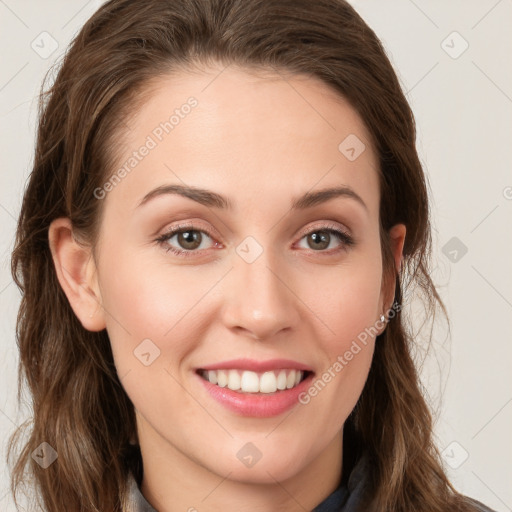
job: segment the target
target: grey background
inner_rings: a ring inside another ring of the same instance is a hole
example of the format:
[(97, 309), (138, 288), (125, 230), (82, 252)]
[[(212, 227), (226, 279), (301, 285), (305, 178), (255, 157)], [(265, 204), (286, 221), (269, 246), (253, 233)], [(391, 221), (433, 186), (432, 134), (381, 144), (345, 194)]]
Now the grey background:
[[(512, 357), (511, 328), (512, 310), (511, 230), (512, 210), (512, 69), (510, 65), (512, 0), (388, 0), (352, 0), (354, 6), (381, 38), (399, 75), (416, 116), (418, 131), (418, 148), (431, 184), (433, 200), (435, 266), (433, 277), (449, 310), (452, 327), (450, 339), (442, 323), (436, 329), (432, 351), (426, 352), (423, 337), (418, 337), (417, 358), (422, 364), (422, 377), (437, 419), (436, 434), (450, 476), (457, 489), (480, 500), (500, 512), (512, 511), (512, 390), (510, 371)], [(98, 8), (102, 1), (52, 0), (0, 0), (0, 40), (1, 50), (0, 85), (0, 307), (2, 311), (0, 347), (0, 433), (2, 441), (0, 485), (0, 510), (15, 511), (8, 490), (8, 474), (5, 464), (5, 442), (13, 429), (27, 417), (27, 409), (16, 405), (16, 372), (18, 359), (14, 331), (20, 296), (10, 276), (10, 254), (24, 186), (32, 164), (36, 116), (36, 97), (43, 76), (89, 16)]]

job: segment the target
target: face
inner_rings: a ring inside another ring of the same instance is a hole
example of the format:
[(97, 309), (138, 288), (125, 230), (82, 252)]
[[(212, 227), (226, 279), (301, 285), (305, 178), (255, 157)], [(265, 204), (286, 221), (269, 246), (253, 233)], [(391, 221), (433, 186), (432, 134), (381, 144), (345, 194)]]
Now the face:
[[(160, 458), (173, 457), (231, 479), (249, 482), (271, 482), (292, 477), (340, 445), (343, 424), (361, 394), (372, 359), (376, 321), (389, 305), (384, 291), (379, 232), (379, 189), (376, 157), (367, 128), (351, 106), (322, 82), (302, 76), (260, 75), (232, 67), (160, 78), (149, 98), (130, 119), (122, 137), (115, 175), (97, 194), (104, 207), (95, 265), (100, 311), (110, 338), (116, 367), (123, 386), (136, 409), (138, 434), (143, 452)], [(337, 188), (339, 193), (315, 197), (319, 191)], [(183, 195), (165, 187), (182, 186)]]

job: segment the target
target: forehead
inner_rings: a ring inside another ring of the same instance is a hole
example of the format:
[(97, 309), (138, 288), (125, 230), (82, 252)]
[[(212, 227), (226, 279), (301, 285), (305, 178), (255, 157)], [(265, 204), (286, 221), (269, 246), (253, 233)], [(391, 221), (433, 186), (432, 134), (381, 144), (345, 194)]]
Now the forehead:
[[(153, 80), (137, 110), (130, 114), (122, 134), (117, 167), (125, 166), (129, 173), (108, 197), (109, 202), (116, 197), (133, 208), (151, 188), (170, 183), (203, 187), (224, 192), (245, 204), (254, 196), (285, 201), (308, 190), (346, 184), (356, 189), (370, 208), (378, 202), (377, 160), (369, 132), (355, 109), (339, 94), (321, 80), (304, 75), (219, 66), (202, 70), (197, 69), (183, 70)], [(143, 146), (150, 148), (135, 156)]]

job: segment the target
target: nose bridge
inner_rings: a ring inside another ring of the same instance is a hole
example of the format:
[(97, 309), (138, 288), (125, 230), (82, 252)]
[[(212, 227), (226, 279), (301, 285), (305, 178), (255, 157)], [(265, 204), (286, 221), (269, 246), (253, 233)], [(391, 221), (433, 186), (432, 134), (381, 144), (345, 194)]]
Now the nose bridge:
[(263, 247), (254, 237), (247, 237), (236, 248), (233, 264), (234, 268), (230, 276), (230, 291), (226, 294), (227, 302), (225, 306), (225, 321), (228, 327), (232, 328), (237, 327), (245, 330), (258, 339), (268, 338), (287, 328), (292, 327), (298, 322), (299, 316), (295, 297), (291, 290), (291, 283), (286, 283), (287, 272), (283, 271), (279, 260), (272, 251)]

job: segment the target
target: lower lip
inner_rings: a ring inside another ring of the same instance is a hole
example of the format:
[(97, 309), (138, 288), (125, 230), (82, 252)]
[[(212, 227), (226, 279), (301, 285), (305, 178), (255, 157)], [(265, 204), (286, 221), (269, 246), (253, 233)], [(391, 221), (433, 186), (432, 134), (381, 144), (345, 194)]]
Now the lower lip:
[(312, 373), (295, 387), (270, 394), (260, 393), (244, 393), (234, 391), (226, 387), (222, 388), (204, 379), (196, 373), (196, 376), (202, 383), (211, 396), (220, 403), (231, 411), (244, 416), (259, 417), (272, 417), (283, 413), (299, 403), (298, 396), (310, 386), (314, 374)]

